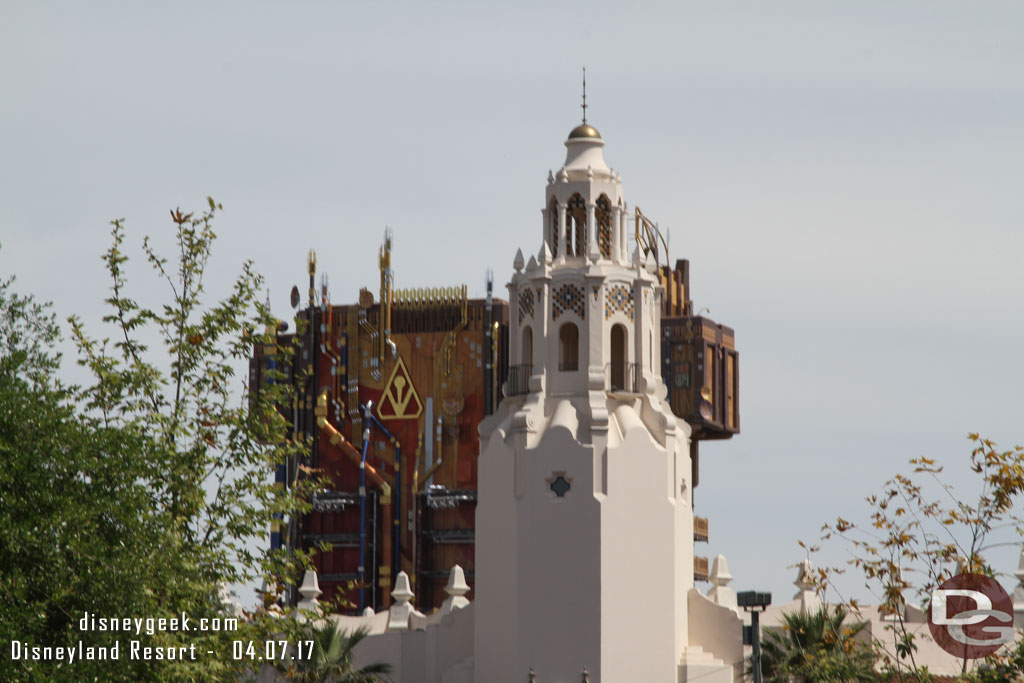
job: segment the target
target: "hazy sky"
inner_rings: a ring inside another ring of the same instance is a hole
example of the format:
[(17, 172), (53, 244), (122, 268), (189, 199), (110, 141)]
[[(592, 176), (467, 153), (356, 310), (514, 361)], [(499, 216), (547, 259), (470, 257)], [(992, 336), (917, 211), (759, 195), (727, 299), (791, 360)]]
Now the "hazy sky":
[[(862, 520), (867, 496), (914, 455), (936, 458), (966, 484), (967, 432), (979, 430), (1007, 447), (1023, 440), (1024, 276), (1021, 271), (1024, 170), (1024, 8), (1018, 2), (906, 2), (506, 3), (54, 3), (6, 1), (0, 9), (0, 274), (17, 273), (22, 289), (54, 301), (60, 316), (77, 313), (97, 327), (107, 286), (101, 261), (112, 218), (126, 217), (132, 247), (147, 233), (170, 243), (169, 207), (201, 210), (208, 194), (224, 204), (210, 291), (222, 292), (247, 257), (266, 275), (275, 310), (285, 315), (290, 286), (305, 281), (305, 251), (316, 248), (335, 303), (353, 302), (361, 286), (377, 287), (376, 253), (385, 224), (395, 229), (394, 265), (398, 287), (468, 284), (472, 295), (481, 296), (489, 266), (502, 292), (517, 248), (538, 251), (546, 175), (563, 164), (565, 135), (579, 121), (580, 66), (588, 66), (589, 119), (606, 139), (605, 160), (622, 174), (626, 199), (671, 231), (671, 258), (690, 258), (694, 305), (735, 330), (741, 357), (741, 436), (704, 446), (695, 512), (710, 518), (712, 540), (697, 553), (727, 555), (738, 591), (759, 586), (788, 601), (803, 540), (836, 515)], [(129, 273), (140, 290), (157, 300), (160, 285), (142, 265)], [(1004, 548), (1000, 566), (1012, 572), (1018, 553)]]

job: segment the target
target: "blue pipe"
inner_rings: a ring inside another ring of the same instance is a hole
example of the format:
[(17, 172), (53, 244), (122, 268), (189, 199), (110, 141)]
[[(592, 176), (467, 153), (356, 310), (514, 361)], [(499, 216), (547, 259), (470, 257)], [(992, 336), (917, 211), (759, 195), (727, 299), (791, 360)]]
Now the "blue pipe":
[[(281, 527), (283, 523), (283, 513), (274, 513), (271, 528), (271, 549), (275, 550), (282, 547), (282, 538)], [(276, 466), (275, 479), (275, 487), (282, 489), (286, 487), (287, 475), (286, 476), (287, 466), (283, 461)]]
[[(365, 584), (366, 526), (366, 478), (365, 474), (366, 460), (369, 442), (369, 435), (370, 425), (369, 420), (364, 420), (363, 443), (361, 456), (360, 471), (360, 552), (358, 569), (360, 578), (359, 599), (359, 607), (360, 613), (365, 607), (365, 601), (364, 588)], [(364, 415), (372, 417), (372, 401), (368, 401), (363, 407)]]
[(396, 451), (394, 467), (395, 467), (395, 484), (393, 504), (394, 508), (393, 519), (393, 563), (392, 570), (393, 582), (397, 580), (397, 575), (400, 570), (401, 510), (401, 494), (402, 490), (401, 479), (401, 448), (398, 440), (372, 413), (365, 405), (363, 413), (367, 416), (364, 434), (364, 453), (370, 423), (371, 421), (390, 441), (395, 447)]

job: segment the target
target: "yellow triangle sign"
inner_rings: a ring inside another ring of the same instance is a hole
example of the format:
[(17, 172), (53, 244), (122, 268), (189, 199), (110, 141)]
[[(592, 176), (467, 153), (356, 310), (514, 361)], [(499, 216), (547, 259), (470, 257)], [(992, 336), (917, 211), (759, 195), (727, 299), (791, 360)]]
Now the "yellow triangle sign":
[(401, 356), (399, 356), (380, 401), (378, 408), (378, 414), (381, 420), (413, 419), (421, 416), (423, 405)]

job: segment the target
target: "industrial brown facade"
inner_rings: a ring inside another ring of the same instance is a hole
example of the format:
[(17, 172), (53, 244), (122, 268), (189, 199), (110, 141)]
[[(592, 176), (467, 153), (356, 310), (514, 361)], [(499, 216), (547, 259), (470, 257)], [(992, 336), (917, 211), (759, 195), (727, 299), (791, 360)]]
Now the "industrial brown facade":
[[(393, 576), (404, 570), (410, 576), (420, 609), (438, 607), (445, 597), (443, 586), (454, 563), (463, 566), (468, 584), (474, 585), (477, 425), (499, 405), (505, 385), (512, 394), (526, 389), (528, 377), (508, 374), (510, 303), (493, 297), (488, 281), (488, 298), (468, 300), (466, 286), (397, 291), (391, 288), (390, 237), (381, 250), (381, 286), (379, 298), (363, 288), (356, 304), (332, 305), (323, 286), (317, 302), (312, 284), (315, 262), (310, 261), (310, 303), (295, 316), (305, 323), (295, 362), (280, 368), (297, 387), (301, 398), (292, 406), (281, 407), (297, 438), (305, 437), (312, 446), (307, 462), (286, 464), (278, 478), (286, 485), (311, 467), (329, 476), (333, 487), (318, 494), (308, 515), (285, 523), (280, 545), (312, 550), (325, 598), (344, 597), (354, 613), (368, 606), (378, 610), (388, 605)], [(672, 270), (663, 265), (662, 372), (673, 412), (694, 427), (691, 451), (696, 486), (699, 440), (728, 438), (739, 431), (738, 359), (732, 330), (694, 314), (689, 289), (689, 263), (681, 259)], [(250, 364), (250, 389), (257, 392), (275, 355), (271, 348), (257, 348)], [(608, 384), (612, 391), (630, 389), (622, 369)], [(707, 523), (703, 519), (694, 539), (707, 541)], [(291, 342), (295, 336), (280, 332), (278, 345)], [(616, 305), (629, 306), (628, 291)]]

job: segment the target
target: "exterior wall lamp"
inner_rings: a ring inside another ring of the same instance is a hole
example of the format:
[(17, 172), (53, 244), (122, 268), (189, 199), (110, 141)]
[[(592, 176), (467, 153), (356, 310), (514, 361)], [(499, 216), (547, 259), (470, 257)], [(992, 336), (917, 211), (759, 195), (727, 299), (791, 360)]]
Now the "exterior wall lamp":
[(762, 679), (760, 663), (760, 641), (759, 614), (771, 604), (771, 593), (763, 591), (745, 591), (736, 593), (738, 606), (751, 613), (751, 625), (744, 628), (744, 634), (743, 643), (752, 645), (752, 659), (753, 679), (754, 683), (762, 683)]

